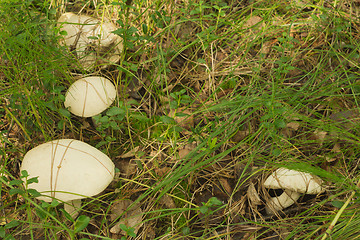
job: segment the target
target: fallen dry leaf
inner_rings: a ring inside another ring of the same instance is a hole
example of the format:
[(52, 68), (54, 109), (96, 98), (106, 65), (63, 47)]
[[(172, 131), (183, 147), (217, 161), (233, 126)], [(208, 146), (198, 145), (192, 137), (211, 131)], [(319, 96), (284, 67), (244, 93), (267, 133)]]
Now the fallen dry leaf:
[(275, 44), (276, 40), (269, 40), (271, 41), (267, 41), (263, 43), (259, 51), (260, 54), (265, 54), (265, 55), (269, 54), (271, 50), (273, 45)]
[(229, 183), (227, 179), (221, 177), (220, 176), (219, 181), (224, 190), (230, 195), (232, 192), (233, 191), (232, 188)]
[(237, 131), (233, 137), (230, 139), (235, 142), (240, 142), (249, 135), (249, 131), (247, 130), (241, 130)]
[(134, 160), (129, 160), (121, 159), (117, 161), (116, 167), (119, 168), (121, 174), (125, 175), (127, 177), (135, 173), (136, 173), (137, 169), (137, 165)]
[(244, 26), (249, 28), (257, 24), (262, 21), (262, 18), (258, 16), (252, 16), (245, 22)]
[(159, 203), (166, 206), (166, 208), (171, 209), (175, 209), (176, 207), (175, 203), (171, 197), (168, 195), (166, 194), (164, 195), (160, 198)]
[(300, 123), (295, 121), (291, 122), (290, 122), (286, 124), (286, 127), (281, 130), (281, 132), (285, 137), (290, 138), (295, 136), (296, 135), (296, 131), (299, 129), (300, 125)]
[(323, 141), (324, 143), (325, 138), (328, 133), (324, 131), (322, 131), (318, 129), (316, 129), (312, 134), (312, 135), (315, 140), (319, 140), (319, 141), (322, 146)]
[(123, 154), (119, 157), (123, 158), (127, 158), (134, 157), (135, 155), (138, 151), (140, 146), (138, 146), (132, 149), (126, 153)]
[(179, 148), (178, 156), (179, 154), (179, 159), (182, 159), (186, 157), (192, 150), (196, 148), (197, 144), (198, 143), (193, 142), (195, 143), (189, 143), (185, 145), (185, 146), (180, 149)]
[(154, 170), (156, 174), (160, 177), (162, 177), (169, 173), (171, 170), (171, 168), (169, 167), (163, 167), (161, 168), (155, 168), (155, 170)]
[(247, 192), (247, 196), (249, 200), (252, 205), (261, 205), (262, 203), (262, 202), (257, 191), (256, 190), (255, 185), (251, 182), (250, 182)]
[(111, 212), (110, 217), (112, 222), (118, 219), (119, 219), (115, 226), (113, 226), (110, 230), (111, 233), (115, 234), (119, 234), (126, 235), (126, 232), (120, 228), (120, 225), (123, 224), (129, 228), (133, 228), (135, 235), (143, 224), (142, 220), (143, 218), (143, 213), (139, 205), (140, 204), (134, 204), (134, 202), (128, 199), (123, 199), (125, 200), (120, 200), (116, 202), (112, 205), (110, 210)]
[(186, 157), (186, 155), (190, 153), (190, 150), (186, 148), (182, 148), (184, 149), (180, 149), (178, 155), (179, 153), (179, 159), (182, 159)]
[(286, 127), (290, 128), (294, 130), (298, 130), (300, 126), (300, 123), (296, 121), (292, 121), (294, 122), (290, 122), (286, 124)]
[[(170, 110), (169, 117), (170, 117), (174, 118), (175, 122), (181, 127), (189, 131), (194, 127), (194, 118), (190, 110), (182, 108), (178, 109), (176, 111), (173, 109)], [(180, 113), (187, 114), (187, 116), (176, 116), (175, 117), (176, 113)]]

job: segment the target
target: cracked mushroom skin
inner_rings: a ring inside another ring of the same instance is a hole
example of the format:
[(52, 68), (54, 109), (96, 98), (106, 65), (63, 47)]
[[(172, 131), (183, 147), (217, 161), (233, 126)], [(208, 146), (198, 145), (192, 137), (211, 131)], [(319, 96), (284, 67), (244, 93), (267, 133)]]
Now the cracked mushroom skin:
[(69, 111), (75, 115), (82, 117), (91, 117), (96, 115), (100, 113), (105, 110), (112, 104), (116, 97), (116, 89), (112, 83), (107, 79), (103, 77), (93, 76), (95, 77), (88, 77), (80, 79), (76, 81), (70, 86), (65, 95), (65, 99), (64, 106), (69, 109)]
[(114, 177), (115, 171), (115, 166), (111, 159), (106, 155), (97, 149), (88, 144), (78, 140), (70, 139), (61, 139), (48, 142), (40, 145), (28, 151), (25, 155), (20, 168), (21, 171), (25, 170), (29, 173), (29, 178), (38, 177), (38, 182), (29, 184), (28, 187), (36, 190), (43, 195), (36, 198), (50, 203), (55, 198), (64, 202), (69, 202), (82, 199), (88, 197), (94, 196), (102, 192), (110, 184)]
[(111, 22), (105, 18), (101, 20), (82, 14), (78, 15), (71, 12), (63, 13), (58, 20), (58, 25), (61, 29), (61, 31), (65, 31), (67, 34), (60, 40), (60, 44), (68, 47), (71, 52), (74, 52), (83, 68), (90, 71), (97, 64), (97, 60), (103, 66), (110, 64), (114, 64), (120, 60), (120, 55), (123, 49), (123, 46), (121, 37), (113, 33), (118, 28)]
[(322, 180), (316, 176), (308, 173), (292, 170), (284, 168), (279, 168), (268, 177), (264, 183), (264, 187), (270, 189), (281, 189), (285, 191), (279, 196), (271, 198), (267, 203), (266, 210), (267, 214), (273, 214), (278, 211), (288, 207), (295, 203), (299, 199), (302, 194), (318, 194), (324, 191), (321, 185), (322, 184)]

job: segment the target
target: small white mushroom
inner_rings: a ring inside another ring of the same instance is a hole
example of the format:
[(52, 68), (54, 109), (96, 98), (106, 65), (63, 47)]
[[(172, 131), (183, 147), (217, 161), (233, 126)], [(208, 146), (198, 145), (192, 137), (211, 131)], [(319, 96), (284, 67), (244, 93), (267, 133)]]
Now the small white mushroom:
[(88, 77), (80, 79), (73, 83), (69, 88), (65, 96), (64, 106), (69, 109), (69, 111), (75, 115), (82, 117), (91, 117), (96, 115), (100, 113), (105, 110), (112, 104), (116, 97), (116, 90), (113, 84), (107, 78), (101, 77), (96, 76), (94, 77)]
[(69, 212), (74, 218), (77, 214), (77, 210), (80, 206), (80, 199), (96, 195), (103, 191), (110, 183), (114, 179), (115, 169), (114, 164), (109, 157), (97, 149), (84, 142), (72, 139), (61, 139), (42, 144), (32, 149), (26, 153), (22, 162), (20, 170), (25, 170), (29, 173), (29, 178), (38, 177), (38, 183), (30, 183), (28, 187), (36, 190), (42, 194), (38, 199), (50, 202), (55, 198), (67, 203), (65, 205), (65, 210), (70, 209), (72, 205), (76, 207)]
[[(108, 64), (114, 64), (120, 59), (120, 55), (123, 49), (123, 46), (121, 37), (113, 33), (117, 28), (114, 24), (105, 18), (101, 20), (85, 15), (79, 15), (69, 12), (67, 12), (60, 16), (58, 20), (58, 24), (62, 31), (66, 31), (67, 34), (60, 40), (60, 44), (67, 46), (71, 51), (75, 51), (81, 65), (87, 70), (89, 70), (96, 65), (96, 61), (98, 61), (105, 66)], [(105, 63), (101, 63), (101, 61), (105, 61)]]
[(265, 188), (276, 189), (282, 189), (284, 192), (279, 196), (271, 198), (267, 203), (266, 210), (267, 214), (272, 214), (278, 211), (288, 207), (295, 203), (299, 199), (302, 194), (318, 194), (324, 191), (321, 185), (322, 184), (322, 180), (316, 176), (308, 173), (291, 170), (284, 168), (279, 168), (268, 177), (264, 183)]

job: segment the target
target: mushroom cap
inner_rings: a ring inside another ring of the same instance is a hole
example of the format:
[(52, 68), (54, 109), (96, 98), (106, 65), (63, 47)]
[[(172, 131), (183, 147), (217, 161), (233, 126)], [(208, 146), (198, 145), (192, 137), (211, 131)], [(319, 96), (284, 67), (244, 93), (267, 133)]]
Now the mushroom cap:
[(67, 32), (67, 35), (59, 42), (68, 46), (73, 45), (77, 39), (78, 41), (76, 45), (82, 43), (84, 45), (90, 41), (89, 36), (95, 36), (95, 30), (99, 21), (94, 18), (82, 15), (77, 15), (71, 12), (67, 12), (60, 16), (58, 20), (59, 23), (65, 23), (60, 25), (62, 30)]
[(264, 183), (265, 188), (278, 189), (287, 189), (295, 192), (309, 194), (317, 194), (322, 192), (325, 190), (321, 187), (322, 181), (320, 178), (309, 173), (302, 172), (294, 170), (290, 170), (285, 168), (279, 168), (268, 177)]
[(90, 70), (100, 60), (100, 65), (105, 66), (108, 64), (113, 64), (120, 60), (120, 55), (123, 49), (123, 45), (122, 38), (112, 32), (117, 29), (116, 25), (105, 18), (101, 20), (82, 14), (78, 15), (71, 12), (63, 13), (58, 20), (58, 25), (62, 31), (66, 31), (67, 35), (60, 39), (60, 44), (64, 45), (75, 50), (80, 63), (86, 70)]
[(106, 109), (112, 104), (116, 97), (116, 90), (114, 86), (107, 78), (101, 77), (95, 76), (97, 77), (88, 77), (80, 79), (74, 82), (69, 88), (65, 96), (65, 101), (64, 103), (65, 107), (69, 108), (69, 111), (74, 114), (81, 117), (91, 117), (96, 115), (100, 113)]
[(28, 187), (36, 190), (42, 194), (38, 199), (50, 202), (52, 198), (56, 198), (62, 201), (70, 201), (96, 195), (103, 191), (110, 183), (114, 179), (115, 168), (114, 164), (109, 157), (97, 149), (88, 144), (78, 140), (70, 139), (61, 139), (48, 142), (40, 145), (32, 149), (25, 154), (20, 170), (25, 170), (29, 173), (29, 178), (38, 177), (38, 183), (31, 183)]

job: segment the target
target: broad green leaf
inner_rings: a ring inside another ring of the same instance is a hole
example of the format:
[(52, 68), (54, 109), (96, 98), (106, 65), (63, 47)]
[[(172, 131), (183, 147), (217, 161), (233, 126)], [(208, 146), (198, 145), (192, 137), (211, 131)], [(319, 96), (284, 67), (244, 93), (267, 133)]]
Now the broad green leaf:
[(71, 114), (67, 109), (61, 108), (59, 110), (60, 115), (64, 116), (65, 117), (70, 118), (71, 116)]
[(87, 227), (90, 221), (90, 218), (88, 216), (82, 215), (78, 217), (74, 225), (74, 229), (75, 233), (77, 233), (81, 231)]
[(36, 183), (38, 183), (38, 177), (32, 177), (34, 178), (27, 179), (27, 184)]
[(58, 207), (56, 206), (60, 205), (60, 202), (55, 199), (53, 200), (52, 201), (50, 205), (53, 207)]
[(21, 180), (13, 180), (9, 182), (9, 185), (14, 186), (14, 185), (18, 186), (22, 184), (24, 182)]
[(206, 214), (208, 211), (208, 207), (204, 205), (202, 206), (200, 206), (199, 209), (201, 213)]
[(4, 238), (6, 233), (5, 234), (5, 229), (2, 225), (0, 228), (0, 237), (3, 238)]
[(15, 220), (11, 221), (12, 222), (6, 224), (5, 227), (5, 229), (9, 229), (17, 226), (21, 223), (18, 221)]
[(337, 208), (341, 208), (344, 204), (344, 202), (343, 201), (335, 200), (331, 202), (332, 205)]
[(10, 189), (9, 193), (10, 195), (19, 194), (23, 194), (24, 192), (24, 191), (20, 189), (14, 188), (15, 189)]
[(170, 117), (163, 115), (165, 116), (161, 116), (160, 119), (163, 123), (168, 124), (175, 124), (176, 123), (174, 119)]
[(208, 201), (210, 206), (218, 206), (223, 205), (222, 201), (221, 201), (215, 197), (211, 197)]
[(111, 107), (106, 113), (106, 115), (111, 116), (121, 115), (125, 116), (126, 112), (125, 109), (117, 107)]
[(286, 124), (284, 120), (282, 119), (276, 119), (274, 122), (275, 126), (277, 129), (281, 129), (286, 127)]
[(34, 189), (28, 189), (27, 191), (30, 195), (34, 197), (38, 197), (42, 195), (36, 190)]

